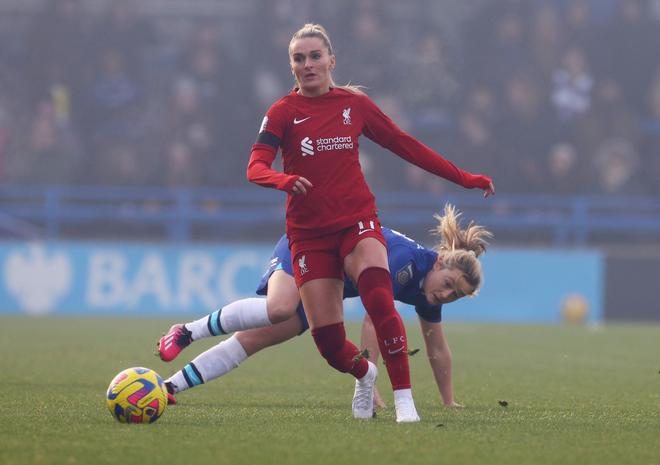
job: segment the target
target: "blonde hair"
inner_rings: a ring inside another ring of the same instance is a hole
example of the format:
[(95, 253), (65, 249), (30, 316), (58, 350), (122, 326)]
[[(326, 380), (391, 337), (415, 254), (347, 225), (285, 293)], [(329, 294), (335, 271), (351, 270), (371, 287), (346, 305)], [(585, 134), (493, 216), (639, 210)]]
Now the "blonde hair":
[(435, 235), (440, 236), (441, 240), (434, 248), (442, 260), (443, 267), (451, 269), (458, 269), (462, 274), (462, 278), (457, 281), (455, 291), (459, 297), (466, 295), (473, 296), (477, 294), (482, 281), (482, 268), (478, 257), (485, 253), (493, 234), (481, 226), (471, 221), (465, 229), (461, 229), (460, 224), (461, 213), (450, 204), (445, 204), (444, 215), (435, 214), (434, 218), (439, 222), (431, 232)]
[[(289, 46), (289, 56), (291, 56), (293, 43), (296, 40), (306, 38), (320, 38), (327, 48), (330, 56), (335, 56), (334, 50), (328, 34), (325, 28), (321, 24), (308, 23), (293, 34)], [(363, 94), (363, 86), (347, 84), (342, 86), (336, 85), (331, 75), (330, 82), (331, 87), (340, 88), (354, 93)], [(296, 82), (299, 87), (300, 83)]]

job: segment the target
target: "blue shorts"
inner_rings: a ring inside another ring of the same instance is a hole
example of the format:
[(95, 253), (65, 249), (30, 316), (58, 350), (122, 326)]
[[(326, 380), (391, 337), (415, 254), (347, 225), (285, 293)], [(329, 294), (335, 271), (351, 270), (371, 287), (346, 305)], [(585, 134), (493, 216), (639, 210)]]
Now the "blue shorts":
[[(271, 276), (275, 271), (282, 270), (289, 275), (293, 277), (293, 273), (291, 259), (291, 255), (288, 244), (287, 236), (283, 235), (276, 245), (273, 251), (267, 268), (260, 282), (256, 291), (257, 295), (266, 296), (268, 289), (268, 282)], [(302, 329), (300, 334), (304, 333), (310, 327), (305, 314), (303, 306), (301, 301), (296, 310), (302, 324)]]

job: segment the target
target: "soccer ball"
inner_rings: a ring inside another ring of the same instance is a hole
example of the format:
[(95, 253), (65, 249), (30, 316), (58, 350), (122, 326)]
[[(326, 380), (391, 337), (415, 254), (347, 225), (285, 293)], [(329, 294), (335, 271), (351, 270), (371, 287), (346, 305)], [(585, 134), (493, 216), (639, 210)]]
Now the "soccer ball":
[(167, 405), (168, 396), (166, 388), (162, 378), (153, 370), (141, 367), (132, 367), (124, 370), (115, 376), (108, 388), (106, 398), (108, 409), (115, 419), (123, 423), (153, 423), (162, 415)]
[(589, 311), (589, 303), (583, 295), (577, 294), (569, 294), (563, 301), (561, 310), (564, 322), (572, 324), (584, 324), (587, 318)]

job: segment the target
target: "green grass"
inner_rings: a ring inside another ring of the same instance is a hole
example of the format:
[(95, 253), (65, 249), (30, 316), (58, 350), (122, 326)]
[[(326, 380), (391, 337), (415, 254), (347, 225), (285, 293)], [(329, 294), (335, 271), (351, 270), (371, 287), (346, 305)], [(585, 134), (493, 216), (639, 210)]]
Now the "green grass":
[[(179, 405), (169, 408), (154, 425), (126, 425), (115, 422), (105, 408), (104, 394), (109, 382), (122, 368), (139, 365), (151, 367), (165, 376), (216, 341), (197, 342), (172, 364), (165, 364), (152, 355), (155, 342), (171, 321), (132, 319), (69, 319), (1, 317), (0, 326), (0, 465), (57, 464), (333, 464), (452, 464), (520, 464), (641, 465), (660, 464), (660, 326), (556, 327), (447, 324), (446, 332), (454, 353), (455, 388), (458, 401), (466, 406), (461, 410), (443, 409), (423, 351), (411, 359), (415, 398), (422, 420), (421, 424), (396, 425), (391, 407), (372, 422), (351, 419), (352, 378), (333, 372), (318, 355), (309, 334), (258, 354), (228, 376), (179, 395)], [(422, 347), (419, 332), (415, 324), (408, 328), (411, 348)], [(385, 369), (377, 385), (392, 405)], [(358, 328), (354, 325), (348, 329), (355, 340)], [(509, 407), (501, 407), (497, 400), (508, 400)]]

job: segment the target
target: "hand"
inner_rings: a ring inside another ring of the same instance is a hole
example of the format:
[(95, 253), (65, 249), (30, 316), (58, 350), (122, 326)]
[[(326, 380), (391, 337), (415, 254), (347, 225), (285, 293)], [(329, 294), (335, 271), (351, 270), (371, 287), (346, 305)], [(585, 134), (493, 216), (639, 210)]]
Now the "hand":
[(468, 173), (467, 176), (467, 180), (463, 187), (470, 188), (478, 188), (484, 190), (484, 198), (488, 197), (495, 194), (495, 189), (494, 184), (491, 178), (485, 175), (475, 175)]
[(488, 186), (484, 191), (484, 198), (486, 198), (492, 195), (495, 195), (495, 189), (494, 185), (492, 181), (490, 181)]
[(313, 186), (311, 182), (305, 178), (300, 176), (293, 186), (292, 190), (292, 194), (295, 195), (301, 194), (306, 195), (307, 193)]

